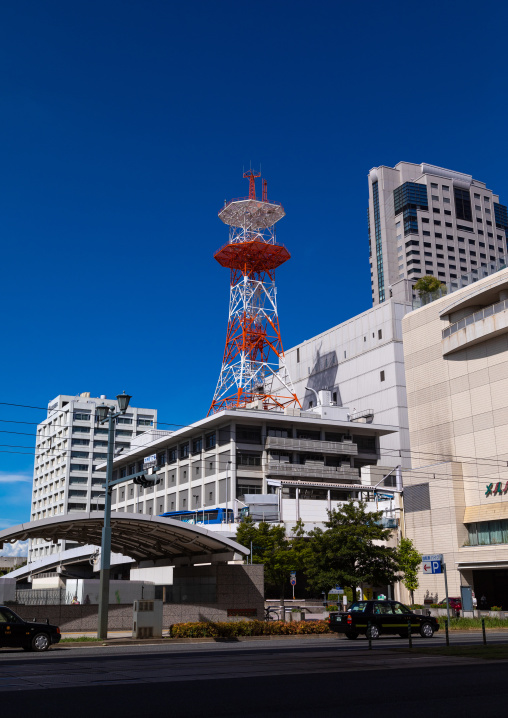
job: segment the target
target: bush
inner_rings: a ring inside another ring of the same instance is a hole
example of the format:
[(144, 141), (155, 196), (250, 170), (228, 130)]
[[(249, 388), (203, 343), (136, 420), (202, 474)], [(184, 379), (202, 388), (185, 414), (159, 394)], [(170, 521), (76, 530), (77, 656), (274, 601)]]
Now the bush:
[(439, 604), (435, 603), (431, 603), (430, 606), (432, 608), (443, 608), (443, 606)]
[(489, 609), (492, 611), (502, 611), (502, 607), (500, 606), (493, 606)]
[(419, 609), (423, 609), (424, 607), (423, 605), (419, 604), (413, 604), (408, 607), (413, 610)]
[(327, 610), (333, 612), (335, 612), (340, 610), (338, 605), (334, 604), (331, 604), (327, 606)]
[(261, 621), (257, 620), (247, 621), (242, 621), (232, 622), (191, 622), (174, 624), (170, 626), (169, 633), (172, 638), (199, 638), (203, 637), (222, 638), (233, 638), (241, 636), (321, 634), (329, 632), (329, 626), (327, 621), (305, 621), (293, 622), (271, 621)]

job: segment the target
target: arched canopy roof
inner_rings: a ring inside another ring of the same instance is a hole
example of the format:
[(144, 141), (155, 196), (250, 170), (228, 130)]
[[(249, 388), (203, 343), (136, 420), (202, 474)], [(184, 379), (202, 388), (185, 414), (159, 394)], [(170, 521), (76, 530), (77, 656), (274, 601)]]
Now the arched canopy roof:
[[(200, 556), (229, 553), (230, 554), (249, 555), (249, 549), (218, 533), (201, 527), (163, 517), (129, 513), (112, 513), (111, 518), (112, 536), (111, 545), (112, 551), (131, 557), (137, 561), (164, 559), (191, 559)], [(38, 538), (55, 542), (59, 540), (74, 541), (83, 544), (101, 545), (101, 536), (104, 520), (103, 512), (83, 512), (58, 516), (24, 524), (0, 531), (0, 551), (4, 544)]]

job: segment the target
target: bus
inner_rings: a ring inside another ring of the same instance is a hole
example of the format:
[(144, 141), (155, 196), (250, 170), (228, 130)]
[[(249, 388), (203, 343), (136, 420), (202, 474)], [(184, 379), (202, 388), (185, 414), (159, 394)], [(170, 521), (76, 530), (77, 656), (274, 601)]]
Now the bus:
[[(191, 524), (220, 524), (226, 522), (226, 509), (222, 508), (215, 508), (211, 509), (202, 509), (191, 511), (173, 511), (160, 514), (159, 517), (169, 518)], [(234, 523), (234, 513), (232, 509), (227, 509), (228, 519), (228, 523)]]

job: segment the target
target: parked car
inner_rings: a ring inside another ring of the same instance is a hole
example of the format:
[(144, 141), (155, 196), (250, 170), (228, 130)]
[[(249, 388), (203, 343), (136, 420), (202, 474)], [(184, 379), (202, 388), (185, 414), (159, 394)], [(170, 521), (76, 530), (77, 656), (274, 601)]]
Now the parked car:
[[(457, 614), (459, 614), (462, 608), (461, 598), (455, 598), (449, 597), (450, 609)], [(439, 608), (442, 608), (446, 610), (447, 607), (446, 602), (446, 598), (438, 603)]]
[(35, 651), (39, 652), (46, 651), (51, 645), (56, 644), (60, 641), (61, 635), (59, 627), (48, 623), (41, 623), (34, 621), (26, 621), (20, 617), (8, 607), (4, 606), (0, 606), (0, 647), (17, 647), (22, 648), (27, 651)]
[(329, 626), (332, 631), (345, 634), (348, 639), (356, 639), (361, 634), (366, 635), (372, 639), (377, 639), (382, 634), (397, 634), (403, 637), (408, 636), (408, 622), (411, 627), (411, 633), (418, 633), (425, 638), (431, 638), (435, 632), (439, 630), (439, 622), (433, 617), (417, 615), (401, 603), (394, 601), (358, 601), (353, 603), (347, 612), (339, 612), (330, 614)]

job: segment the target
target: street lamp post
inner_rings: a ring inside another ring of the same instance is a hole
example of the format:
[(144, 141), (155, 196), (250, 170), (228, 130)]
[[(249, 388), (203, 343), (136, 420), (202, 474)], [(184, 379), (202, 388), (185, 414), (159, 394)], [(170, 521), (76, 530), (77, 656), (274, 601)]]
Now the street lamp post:
[(118, 409), (116, 413), (113, 408), (103, 404), (96, 407), (96, 414), (99, 425), (108, 422), (108, 439), (104, 515), (104, 525), (102, 533), (101, 550), (100, 581), (98, 623), (97, 639), (106, 639), (108, 631), (108, 620), (110, 573), (111, 549), (111, 487), (113, 476), (114, 442), (115, 420), (127, 410), (131, 396), (124, 393), (117, 396)]
[(228, 509), (229, 511), (229, 495), (228, 482), (229, 476), (230, 466), (232, 462), (228, 460), (227, 464), (226, 475), (226, 522), (227, 525), (229, 522)]

